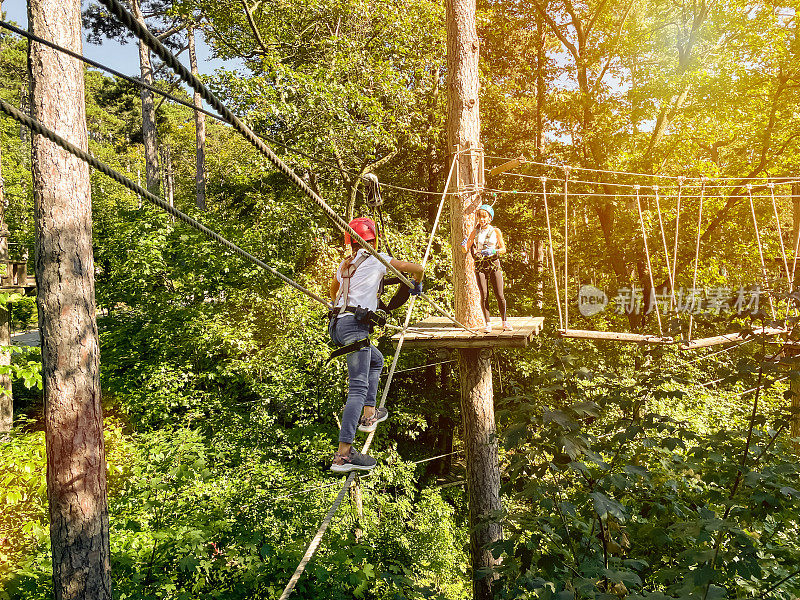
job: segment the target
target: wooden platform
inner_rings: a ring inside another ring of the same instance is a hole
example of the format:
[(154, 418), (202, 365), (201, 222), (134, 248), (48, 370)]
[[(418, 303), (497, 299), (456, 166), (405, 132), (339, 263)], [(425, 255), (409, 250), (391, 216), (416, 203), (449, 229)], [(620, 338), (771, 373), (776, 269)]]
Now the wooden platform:
[[(445, 317), (430, 317), (412, 326), (407, 330), (404, 340), (404, 347), (413, 348), (440, 348), (525, 347), (541, 329), (543, 325), (544, 317), (508, 317), (508, 322), (514, 328), (510, 331), (501, 330), (502, 324), (499, 318), (492, 320), (493, 329), (491, 333), (484, 333), (481, 328), (478, 334), (471, 333), (455, 325)], [(391, 338), (396, 346), (400, 336), (399, 332)]]
[(751, 335), (747, 338), (741, 333), (735, 333), (705, 338), (695, 339), (681, 345), (681, 349), (686, 350), (690, 350), (704, 348), (716, 345), (735, 343), (748, 339), (755, 340), (754, 336), (774, 336), (788, 333), (788, 330), (784, 328), (754, 328)]
[(599, 331), (570, 329), (566, 330), (561, 329), (556, 332), (559, 337), (603, 341), (613, 341), (633, 343), (662, 344), (669, 344), (674, 343), (674, 339), (670, 337), (661, 337), (653, 335), (637, 334), (622, 332)]

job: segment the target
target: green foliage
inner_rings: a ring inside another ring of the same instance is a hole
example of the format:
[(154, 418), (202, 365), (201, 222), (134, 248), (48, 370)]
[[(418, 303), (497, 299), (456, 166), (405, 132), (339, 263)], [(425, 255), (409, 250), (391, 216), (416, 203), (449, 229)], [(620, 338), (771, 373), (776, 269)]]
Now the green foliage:
[(569, 357), (561, 357), (557, 368), (543, 377), (561, 402), (540, 404), (520, 397), (505, 414), (509, 424), (503, 436), (508, 462), (506, 539), (495, 546), (494, 553), (502, 558), (502, 597), (517, 598), (586, 597), (691, 598), (759, 596), (768, 592), (780, 598), (794, 598), (800, 589), (800, 581), (783, 580), (793, 573), (800, 555), (800, 545), (790, 531), (796, 531), (800, 493), (796, 488), (800, 467), (779, 436), (787, 424), (783, 416), (771, 421), (760, 413), (742, 428), (717, 427), (713, 432), (698, 433), (690, 424), (646, 410), (651, 397), (678, 399), (686, 394), (682, 389), (669, 389), (671, 380), (647, 368), (636, 376), (635, 391), (593, 380), (589, 371), (571, 366)]

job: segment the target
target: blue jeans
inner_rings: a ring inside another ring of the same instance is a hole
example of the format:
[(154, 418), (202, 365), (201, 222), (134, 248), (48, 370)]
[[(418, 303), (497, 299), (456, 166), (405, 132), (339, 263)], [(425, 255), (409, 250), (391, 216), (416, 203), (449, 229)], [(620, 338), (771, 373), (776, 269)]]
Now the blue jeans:
[[(376, 406), (377, 392), (384, 361), (383, 356), (377, 348), (371, 344), (366, 347), (346, 355), (348, 370), (348, 392), (347, 401), (342, 415), (339, 442), (349, 444), (353, 442), (362, 411), (364, 406)], [(369, 326), (350, 315), (337, 317), (328, 328), (333, 343), (345, 345), (367, 338), (370, 332)]]

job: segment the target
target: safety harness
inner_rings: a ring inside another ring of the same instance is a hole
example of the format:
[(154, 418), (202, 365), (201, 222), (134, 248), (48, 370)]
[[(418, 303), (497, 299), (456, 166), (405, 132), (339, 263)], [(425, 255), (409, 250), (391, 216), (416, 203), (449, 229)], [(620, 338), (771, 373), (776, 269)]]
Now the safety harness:
[[(368, 323), (371, 331), (376, 326), (381, 327), (386, 324), (387, 314), (381, 310), (374, 312), (360, 306), (348, 306), (350, 281), (357, 269), (370, 255), (364, 252), (358, 256), (348, 265), (347, 269), (342, 271), (342, 284), (339, 289), (332, 309), (329, 314), (331, 324), (344, 313), (352, 313), (357, 320)], [(365, 338), (337, 348), (333, 351), (326, 362), (329, 362), (335, 358), (357, 351), (369, 346), (370, 342), (369, 337)], [(342, 306), (337, 306), (341, 297), (345, 297)]]

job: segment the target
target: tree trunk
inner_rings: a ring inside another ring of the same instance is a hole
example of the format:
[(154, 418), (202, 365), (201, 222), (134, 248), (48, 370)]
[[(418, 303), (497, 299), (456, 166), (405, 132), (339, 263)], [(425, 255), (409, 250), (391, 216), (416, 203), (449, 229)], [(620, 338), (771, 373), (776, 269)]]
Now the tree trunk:
[[(99, 350), (95, 317), (94, 272), (91, 233), (91, 201), (89, 166), (39, 135), (34, 135), (32, 148), (35, 213), (37, 302), (42, 343), (42, 370), (47, 461), (47, 482), (55, 600), (106, 600), (111, 598), (109, 533), (99, 368)], [(33, 42), (29, 50), (33, 117), (83, 150), (88, 149), (85, 116), (83, 64)], [(81, 5), (79, 0), (29, 0), (28, 8), (33, 33), (81, 54)]]
[[(790, 385), (791, 399), (790, 412), (790, 432), (791, 438), (796, 438), (800, 437), (800, 381), (791, 380)], [(792, 242), (794, 246), (792, 249), (792, 259), (793, 265), (798, 253), (797, 240), (800, 239), (800, 183), (794, 182), (791, 189), (793, 212), (793, 231)], [(795, 279), (792, 283), (793, 291), (797, 289), (797, 275), (795, 275)], [(796, 453), (800, 453), (800, 444), (795, 443), (794, 448)]]
[(545, 26), (541, 16), (537, 14), (536, 22), (537, 34), (537, 58), (536, 101), (536, 121), (535, 138), (536, 160), (541, 160), (542, 152), (543, 116), (545, 100), (545, 88), (544, 71), (545, 55), (544, 51), (545, 41)]
[[(205, 147), (206, 137), (205, 114), (199, 110), (195, 110), (196, 140), (196, 207), (201, 210), (206, 210), (205, 189), (206, 184), (205, 161)], [(188, 40), (191, 71), (195, 76), (199, 76), (195, 44), (195, 27), (191, 24), (188, 29)], [(202, 101), (200, 93), (195, 91), (193, 99), (194, 105), (197, 109), (202, 109)]]
[[(145, 154), (146, 178), (147, 189), (156, 196), (160, 196), (160, 188), (156, 123), (155, 106), (152, 91), (142, 87), (140, 93), (142, 104), (142, 129)], [(153, 71), (151, 63), (150, 50), (144, 43), (139, 41), (139, 50), (141, 77), (143, 82), (153, 86)], [(144, 19), (140, 9), (140, 0), (132, 0), (131, 4), (133, 13), (136, 19), (144, 24)]]
[[(0, 434), (11, 430), (13, 423), (13, 405), (11, 381), (9, 375), (0, 375)], [(8, 231), (4, 219), (5, 204), (4, 193), (4, 182), (2, 174), (2, 157), (0, 153), (0, 268), (8, 269)], [(10, 325), (9, 310), (0, 308), (0, 346), (10, 346)], [(10, 365), (10, 352), (0, 352), (0, 365)], [(0, 13), (2, 13), (2, 0), (0, 0)]]
[[(461, 398), (469, 505), (470, 542), (473, 577), (473, 599), (488, 600), (492, 595), (492, 577), (479, 572), (496, 564), (487, 546), (501, 538), (500, 526), (483, 521), (493, 512), (501, 508), (499, 490), (500, 477), (495, 432), (491, 363), (488, 358), (481, 357), (479, 349), (460, 349), (459, 353)], [(460, 149), (480, 147), (479, 89), (478, 70), (479, 46), (475, 21), (475, 0), (447, 0), (448, 111), (447, 131), (448, 147), (451, 153)], [(475, 151), (466, 151), (460, 155), (458, 163), (458, 194), (451, 197), (451, 236), (453, 252), (453, 276), (456, 316), (463, 323), (474, 328), (484, 324), (472, 257), (461, 250), (460, 242), (474, 229), (476, 211), (481, 202), (481, 163)]]

